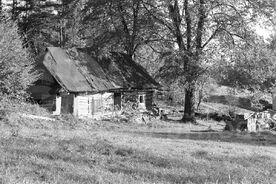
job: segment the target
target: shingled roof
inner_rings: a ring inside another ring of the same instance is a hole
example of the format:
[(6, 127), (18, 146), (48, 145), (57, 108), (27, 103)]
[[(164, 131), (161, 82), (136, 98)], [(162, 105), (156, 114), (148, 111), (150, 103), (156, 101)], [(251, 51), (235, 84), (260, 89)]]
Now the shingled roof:
[(113, 53), (111, 57), (100, 60), (97, 60), (87, 54), (84, 49), (70, 49), (66, 50), (58, 47), (48, 47), (47, 49), (48, 57), (46, 53), (43, 62), (44, 65), (51, 74), (64, 89), (70, 92), (93, 92), (108, 91), (120, 89), (158, 89), (160, 86), (146, 71), (143, 67), (133, 61), (131, 58), (124, 54), (118, 53)]

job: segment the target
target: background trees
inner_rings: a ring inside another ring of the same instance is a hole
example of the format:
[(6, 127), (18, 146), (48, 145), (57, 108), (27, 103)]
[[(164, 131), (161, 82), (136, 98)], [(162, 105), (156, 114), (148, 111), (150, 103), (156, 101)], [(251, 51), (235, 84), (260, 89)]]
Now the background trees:
[[(206, 72), (221, 71), (223, 75), (217, 75), (219, 83), (235, 86), (239, 79), (245, 79), (244, 74), (248, 80), (240, 81), (239, 85), (252, 88), (267, 80), (272, 72), (268, 67), (273, 65), (271, 58), (273, 54), (266, 44), (259, 42), (254, 32), (254, 25), (259, 21), (271, 21), (275, 11), (275, 2), (271, 0), (264, 1), (254, 0), (165, 0), (96, 0), (92, 1), (82, 0), (55, 1), (35, 0), (14, 0), (10, 7), (11, 16), (18, 24), (26, 47), (32, 50), (33, 55), (38, 56), (48, 46), (71, 47), (87, 47), (96, 56), (108, 55), (109, 51), (124, 52), (148, 68), (152, 74), (169, 86), (173, 83), (185, 92), (185, 100), (183, 121), (194, 121), (195, 92), (202, 81), (202, 77)], [(264, 71), (268, 75), (261, 75)], [(264, 48), (259, 51), (259, 47)]]
[(36, 55), (38, 55), (45, 50), (46, 47), (51, 46), (66, 47), (79, 46), (79, 47), (83, 46), (79, 38), (79, 33), (78, 32), (81, 27), (79, 23), (80, 23), (80, 10), (82, 3), (78, 0), (61, 0), (57, 1), (33, 0), (14, 0), (9, 9), (11, 16), (15, 22), (17, 21), (19, 29), (23, 37), (25, 43), (28, 48), (32, 49), (32, 52)]
[(234, 88), (243, 89), (248, 89), (252, 91), (264, 91), (271, 90), (272, 87), (275, 87), (276, 75), (276, 65), (275, 61), (276, 57), (276, 53), (274, 49), (269, 48), (270, 43), (265, 43), (259, 39), (259, 42), (255, 42), (254, 45), (241, 45), (237, 48), (230, 50), (226, 58), (226, 56), (221, 57), (219, 61), (217, 61), (218, 64), (213, 69), (214, 78), (222, 85), (230, 86)]
[[(153, 3), (149, 2), (145, 4), (146, 8), (159, 24), (161, 24), (166, 34), (166, 40), (170, 40), (172, 45), (170, 49), (172, 53), (161, 71), (165, 71), (165, 77), (170, 73), (177, 74), (172, 76), (176, 77), (179, 76), (183, 78), (181, 82), (185, 88), (185, 101), (183, 121), (194, 121), (194, 95), (196, 88), (197, 79), (211, 66), (218, 63), (209, 63), (217, 60), (214, 56), (219, 57), (219, 52), (235, 47), (238, 44), (251, 41), (251, 36), (253, 32), (252, 26), (259, 17), (270, 17), (275, 10), (275, 5), (272, 1), (260, 2), (262, 1), (228, 0), (214, 0), (210, 1), (200, 0), (195, 1), (183, 0), (172, 0), (168, 1), (160, 1)], [(228, 54), (227, 58), (232, 56)]]
[(131, 57), (135, 55), (136, 51), (142, 46), (147, 44), (155, 39), (157, 32), (153, 29), (156, 28), (155, 23), (152, 18), (144, 8), (143, 5), (143, 0), (96, 0), (94, 1), (88, 1), (83, 11), (83, 24), (85, 25), (84, 29), (84, 33), (87, 44), (93, 51), (101, 51), (108, 50), (108, 52), (113, 51), (119, 51), (127, 53)]

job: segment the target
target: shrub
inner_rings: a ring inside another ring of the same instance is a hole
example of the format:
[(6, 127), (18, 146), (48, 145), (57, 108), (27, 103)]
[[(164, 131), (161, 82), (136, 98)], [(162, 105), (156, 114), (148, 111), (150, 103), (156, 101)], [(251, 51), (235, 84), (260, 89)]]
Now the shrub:
[(8, 113), (14, 112), (15, 113), (23, 113), (36, 115), (41, 116), (49, 116), (49, 112), (46, 109), (42, 108), (37, 104), (32, 104), (24, 102), (18, 99), (16, 99), (10, 98), (6, 96), (2, 96), (0, 99), (0, 111)]
[(12, 127), (21, 127), (19, 126), (36, 127), (41, 126), (41, 122), (43, 122), (43, 120), (34, 120), (24, 117), (23, 118), (23, 114), (27, 114), (40, 116), (44, 116), (48, 117), (50, 115), (48, 111), (46, 109), (42, 108), (37, 104), (33, 104), (27, 103), (17, 99), (13, 99), (6, 97), (1, 97), (0, 102), (0, 123), (6, 122), (4, 123)]

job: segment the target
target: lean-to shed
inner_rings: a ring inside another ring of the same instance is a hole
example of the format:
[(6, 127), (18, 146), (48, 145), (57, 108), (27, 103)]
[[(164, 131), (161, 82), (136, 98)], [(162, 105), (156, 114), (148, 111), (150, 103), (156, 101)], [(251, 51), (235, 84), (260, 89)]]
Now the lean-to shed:
[(137, 104), (140, 109), (151, 109), (152, 105), (152, 99), (154, 90), (160, 88), (160, 85), (148, 74), (144, 68), (135, 62), (127, 55), (120, 53), (112, 53), (109, 58), (98, 60), (92, 57), (83, 49), (64, 49), (56, 47), (49, 47), (38, 63), (37, 68), (42, 71), (42, 76), (30, 90), (32, 97), (42, 105), (53, 111), (54, 114), (71, 113), (77, 116), (81, 116), (92, 117), (99, 114), (104, 114), (121, 108), (124, 102), (131, 101)]

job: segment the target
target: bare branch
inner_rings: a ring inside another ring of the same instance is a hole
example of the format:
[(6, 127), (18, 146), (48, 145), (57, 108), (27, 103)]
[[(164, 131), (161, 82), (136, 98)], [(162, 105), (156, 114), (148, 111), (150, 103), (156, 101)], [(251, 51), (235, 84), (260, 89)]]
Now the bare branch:
[(217, 34), (221, 28), (219, 26), (212, 34), (209, 38), (203, 45), (201, 48), (203, 49), (204, 48), (208, 45)]
[[(143, 6), (148, 13), (157, 21), (161, 24), (168, 28), (173, 35), (175, 36), (176, 34), (172, 27), (169, 25), (169, 23), (164, 20), (165, 19), (160, 18), (151, 12), (145, 5), (146, 3), (143, 3)], [(147, 4), (148, 5), (152, 7), (152, 6), (151, 4)], [(157, 8), (155, 7), (154, 7), (152, 8)]]

